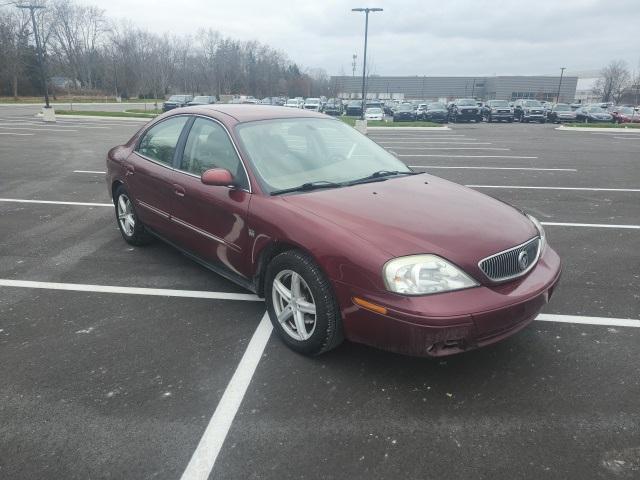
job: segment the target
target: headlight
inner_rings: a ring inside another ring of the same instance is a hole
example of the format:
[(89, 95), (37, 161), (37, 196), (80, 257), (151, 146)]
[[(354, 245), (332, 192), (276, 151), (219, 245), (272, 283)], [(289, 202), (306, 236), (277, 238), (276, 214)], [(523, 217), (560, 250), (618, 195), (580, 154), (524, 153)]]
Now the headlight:
[(546, 235), (543, 227), (539, 221), (534, 217), (528, 214), (527, 215), (527, 216), (532, 222), (535, 226), (539, 233), (541, 241), (540, 250), (541, 254), (544, 249), (546, 245)]
[(386, 286), (392, 292), (409, 295), (422, 295), (463, 289), (480, 285), (472, 279), (472, 278), (452, 264), (438, 256), (430, 254), (422, 254), (396, 258), (386, 263), (383, 269), (383, 275)]

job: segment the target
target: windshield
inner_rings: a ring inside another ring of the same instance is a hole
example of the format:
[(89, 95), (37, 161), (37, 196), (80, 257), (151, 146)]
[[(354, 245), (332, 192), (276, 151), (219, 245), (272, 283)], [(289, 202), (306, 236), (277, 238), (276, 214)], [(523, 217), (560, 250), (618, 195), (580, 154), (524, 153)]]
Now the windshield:
[(380, 170), (412, 172), (407, 166), (374, 142), (344, 123), (333, 119), (295, 118), (249, 122), (236, 126), (240, 140), (265, 188), (270, 192), (291, 188), (310, 182), (332, 182), (339, 183), (355, 181)]
[(169, 101), (184, 101), (186, 98), (186, 96), (182, 95), (172, 95), (171, 97), (170, 95)]
[(629, 107), (621, 107), (617, 109), (617, 112), (624, 114), (630, 115), (634, 114), (634, 112), (633, 108)]
[(524, 105), (527, 107), (540, 107), (542, 106), (540, 102), (536, 100), (528, 100), (524, 102)]
[(297, 105), (298, 103), (298, 101), (294, 99), (290, 100), (289, 100), (285, 103), (288, 105)]
[(457, 105), (464, 106), (476, 106), (476, 101), (472, 99), (462, 99), (457, 102)]
[(565, 104), (558, 104), (552, 109), (555, 111), (571, 111), (571, 109), (569, 105)]
[(196, 102), (209, 102), (210, 97), (206, 96), (196, 96), (193, 101)]
[(377, 114), (381, 114), (382, 112), (383, 111), (379, 108), (367, 108), (366, 113)]
[(307, 104), (316, 104), (320, 103), (320, 100), (317, 98), (307, 98), (306, 101)]
[(507, 101), (503, 100), (493, 100), (488, 102), (488, 104), (492, 107), (509, 107), (509, 105)]
[(406, 104), (402, 104), (397, 106), (397, 111), (412, 111), (413, 109), (412, 105)]

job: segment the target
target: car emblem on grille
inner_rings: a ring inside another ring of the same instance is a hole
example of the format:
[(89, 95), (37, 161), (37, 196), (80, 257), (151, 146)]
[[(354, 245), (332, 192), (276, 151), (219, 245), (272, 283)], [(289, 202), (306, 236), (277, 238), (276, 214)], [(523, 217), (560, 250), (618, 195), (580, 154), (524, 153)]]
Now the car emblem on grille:
[(525, 249), (519, 253), (518, 258), (518, 264), (521, 270), (525, 270), (527, 268), (529, 261), (528, 254)]

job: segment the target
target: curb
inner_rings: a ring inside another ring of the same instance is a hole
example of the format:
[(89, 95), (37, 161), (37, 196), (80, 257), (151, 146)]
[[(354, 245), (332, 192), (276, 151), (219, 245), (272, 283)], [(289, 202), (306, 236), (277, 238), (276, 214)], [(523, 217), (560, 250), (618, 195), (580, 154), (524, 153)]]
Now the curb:
[(631, 133), (631, 132), (640, 134), (640, 128), (609, 128), (587, 127), (567, 127), (562, 125), (555, 128), (555, 130), (564, 131), (572, 131), (595, 132), (609, 132), (618, 133), (622, 132), (627, 133)]

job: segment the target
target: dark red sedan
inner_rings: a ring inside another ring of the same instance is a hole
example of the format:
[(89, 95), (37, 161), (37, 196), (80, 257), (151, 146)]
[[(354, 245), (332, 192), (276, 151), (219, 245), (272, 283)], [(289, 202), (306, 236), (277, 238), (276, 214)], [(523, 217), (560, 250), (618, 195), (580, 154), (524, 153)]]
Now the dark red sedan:
[(611, 114), (615, 123), (640, 123), (640, 112), (636, 111), (633, 107), (613, 107)]
[(157, 237), (175, 246), (203, 265), (265, 298), (272, 325), (286, 344), (300, 353), (319, 354), (335, 347), (345, 338), (389, 350), (416, 355), (446, 355), (493, 343), (516, 332), (531, 322), (551, 296), (561, 273), (560, 258), (546, 242), (544, 230), (537, 220), (498, 200), (431, 175), (416, 173), (381, 147), (339, 120), (309, 111), (268, 106), (212, 105), (171, 110), (145, 126), (127, 143), (109, 150), (107, 180), (121, 234), (128, 243), (140, 246)]

